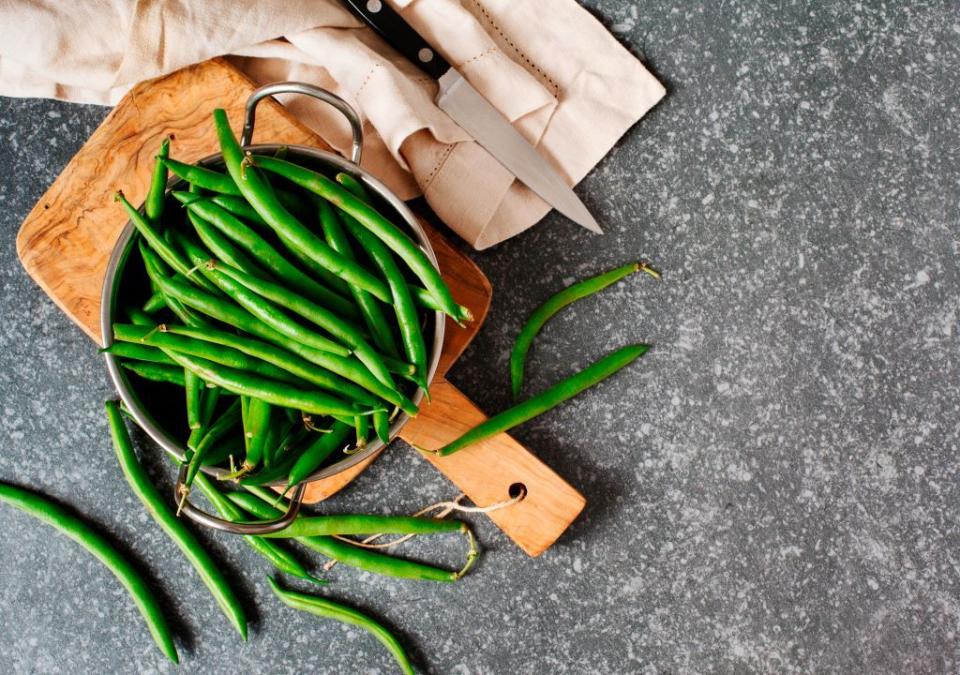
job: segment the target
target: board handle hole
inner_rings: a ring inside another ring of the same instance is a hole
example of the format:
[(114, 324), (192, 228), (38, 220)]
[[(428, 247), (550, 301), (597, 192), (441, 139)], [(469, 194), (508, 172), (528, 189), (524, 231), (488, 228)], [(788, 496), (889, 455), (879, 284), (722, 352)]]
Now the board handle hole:
[(521, 501), (528, 495), (527, 487), (522, 482), (517, 482), (510, 485), (508, 489), (508, 494), (511, 499), (515, 499)]

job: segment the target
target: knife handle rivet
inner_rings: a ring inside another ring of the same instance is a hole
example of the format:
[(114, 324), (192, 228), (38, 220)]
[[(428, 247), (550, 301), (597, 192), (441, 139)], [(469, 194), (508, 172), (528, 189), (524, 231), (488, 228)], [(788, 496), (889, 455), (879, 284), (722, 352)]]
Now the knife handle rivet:
[(430, 62), (434, 58), (434, 53), (431, 49), (427, 48), (421, 48), (418, 53), (418, 58), (421, 62), (426, 63)]
[(381, 0), (368, 0), (366, 4), (366, 10), (372, 13), (377, 13), (381, 11), (383, 7)]

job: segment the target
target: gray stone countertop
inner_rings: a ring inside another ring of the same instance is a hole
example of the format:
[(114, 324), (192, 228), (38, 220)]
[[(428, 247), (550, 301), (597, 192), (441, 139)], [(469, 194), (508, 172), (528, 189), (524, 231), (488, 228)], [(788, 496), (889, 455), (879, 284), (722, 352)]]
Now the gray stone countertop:
[[(421, 669), (431, 673), (956, 672), (960, 665), (960, 549), (960, 385), (958, 379), (960, 188), (960, 14), (955, 3), (678, 3), (593, 0), (587, 4), (668, 86), (669, 96), (630, 132), (578, 188), (608, 232), (594, 237), (554, 214), (530, 232), (474, 257), (497, 291), (487, 323), (450, 378), (489, 412), (508, 406), (507, 354), (521, 322), (536, 305), (571, 281), (642, 256), (665, 271), (661, 284), (638, 276), (567, 310), (547, 327), (533, 349), (528, 386), (535, 392), (625, 342), (650, 340), (656, 348), (626, 373), (516, 431), (515, 435), (585, 494), (589, 506), (558, 543), (539, 559), (529, 559), (483, 517), (471, 517), (486, 551), (475, 572), (455, 586), (388, 580), (337, 567), (326, 593), (372, 611), (395, 629)], [(242, 593), (255, 620), (250, 642), (242, 645), (184, 560), (121, 483), (100, 404), (112, 392), (95, 348), (26, 275), (15, 257), (15, 233), (27, 212), (107, 111), (46, 101), (2, 99), (0, 108), (0, 480), (33, 486), (89, 515), (146, 566), (181, 628), (183, 673), (388, 673), (395, 667), (385, 650), (364, 632), (298, 614), (275, 603), (264, 583), (265, 564), (235, 538), (201, 533)], [(0, 508), (0, 660), (11, 673), (170, 672), (130, 601), (108, 572), (69, 541), (7, 507)], [(401, 513), (456, 494), (453, 487), (399, 442), (329, 508)], [(141, 442), (145, 460), (166, 490), (172, 473), (153, 448)]]

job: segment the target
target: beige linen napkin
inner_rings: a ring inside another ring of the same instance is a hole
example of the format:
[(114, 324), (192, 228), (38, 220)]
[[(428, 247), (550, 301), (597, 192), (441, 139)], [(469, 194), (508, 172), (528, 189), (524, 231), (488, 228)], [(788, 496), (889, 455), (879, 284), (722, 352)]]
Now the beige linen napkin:
[[(362, 164), (406, 199), (421, 194), (448, 225), (474, 247), (483, 249), (525, 230), (546, 215), (549, 206), (518, 182), (432, 102), (438, 85), (395, 52), (335, 0), (169, 0), (45, 2), (41, 0), (0, 1), (0, 95), (37, 96), (112, 105), (135, 83), (217, 55), (233, 55), (233, 62), (259, 83), (290, 79), (311, 82), (337, 93), (362, 113), (367, 140)], [(391, 4), (533, 143), (573, 185), (603, 157), (621, 135), (665, 94), (659, 82), (574, 0), (391, 0)], [(325, 105), (299, 96), (283, 100), (299, 117), (342, 153), (350, 148), (347, 123)]]

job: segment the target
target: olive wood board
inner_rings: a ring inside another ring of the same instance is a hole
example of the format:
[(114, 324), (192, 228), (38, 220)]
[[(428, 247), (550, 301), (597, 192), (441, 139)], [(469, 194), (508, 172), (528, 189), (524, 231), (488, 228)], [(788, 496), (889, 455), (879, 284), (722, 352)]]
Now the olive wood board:
[[(190, 162), (218, 151), (210, 114), (215, 107), (225, 108), (235, 130), (240, 129), (245, 101), (256, 85), (224, 59), (213, 59), (135, 86), (117, 105), (69, 163), (25, 219), (17, 238), (18, 255), (25, 269), (58, 306), (98, 344), (102, 343), (99, 324), (100, 299), (107, 261), (127, 218), (111, 197), (121, 187), (134, 204), (141, 203), (146, 192), (154, 156), (163, 138), (171, 137), (171, 155)], [(477, 505), (484, 506), (507, 499), (511, 485), (523, 484), (527, 496), (509, 507), (489, 513), (489, 517), (529, 555), (538, 556), (560, 536), (586, 505), (583, 496), (508, 434), (500, 434), (446, 458), (427, 458)], [(400, 438), (424, 448), (434, 450), (485, 418), (484, 414), (443, 376), (479, 330), (489, 307), (493, 289), (480, 269), (433, 228), (424, 224), (439, 261), (440, 269), (455, 298), (474, 312), (475, 320), (463, 328), (448, 320), (440, 366), (430, 390), (432, 401), (401, 430)], [(330, 149), (317, 136), (272, 99), (260, 104), (254, 141), (306, 145)], [(308, 486), (306, 502), (316, 502), (336, 493), (369, 465), (375, 457)]]

